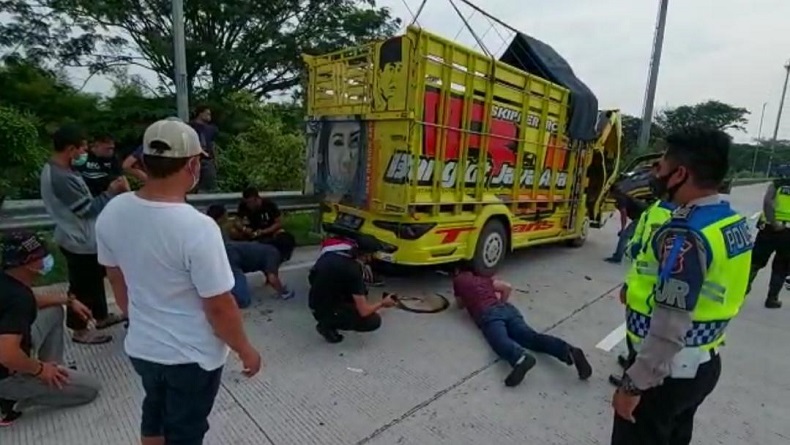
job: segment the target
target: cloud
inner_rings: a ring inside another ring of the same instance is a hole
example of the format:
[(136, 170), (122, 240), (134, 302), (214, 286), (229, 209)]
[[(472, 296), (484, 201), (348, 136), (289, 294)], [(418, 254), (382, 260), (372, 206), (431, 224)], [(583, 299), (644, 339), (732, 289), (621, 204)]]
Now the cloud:
[[(756, 137), (762, 103), (768, 102), (762, 136), (770, 136), (775, 120), (784, 75), (783, 64), (790, 59), (790, 35), (787, 31), (787, 19), (790, 15), (790, 2), (783, 0), (686, 0), (670, 2), (656, 100), (657, 109), (715, 99), (752, 111), (748, 134), (735, 135), (740, 140)], [(612, 0), (520, 0), (476, 0), (476, 4), (513, 27), (551, 45), (567, 59), (577, 74), (597, 95), (602, 107), (619, 108), (630, 114), (640, 115), (643, 101), (658, 9), (658, 1)], [(429, 0), (418, 22), (423, 28), (451, 39), (464, 27), (447, 0)], [(475, 12), (469, 22), (478, 34), (487, 33), (483, 43), (493, 51), (502, 47), (502, 39), (496, 32), (488, 31), (491, 22)], [(411, 18), (402, 0), (379, 0), (378, 5), (390, 7), (394, 14), (410, 22)], [(788, 103), (779, 138), (790, 138), (790, 103)], [(475, 39), (464, 29), (457, 40), (470, 46), (475, 46)], [(421, 0), (405, 0), (412, 10), (416, 11)], [(471, 9), (455, 0), (464, 15), (468, 16)], [(502, 27), (497, 25), (497, 29), (507, 38)]]

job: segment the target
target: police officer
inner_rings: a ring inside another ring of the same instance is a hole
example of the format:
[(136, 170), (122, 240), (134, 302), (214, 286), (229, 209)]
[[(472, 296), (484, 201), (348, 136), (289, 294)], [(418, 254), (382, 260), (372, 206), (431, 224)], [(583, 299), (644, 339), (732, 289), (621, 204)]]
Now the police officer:
[(769, 185), (764, 196), (763, 205), (763, 211), (758, 222), (758, 233), (754, 244), (749, 281), (749, 292), (753, 281), (759, 271), (766, 266), (771, 255), (775, 253), (772, 265), (767, 298), (764, 307), (773, 309), (780, 308), (782, 304), (778, 297), (786, 277), (790, 272), (790, 180), (787, 170), (783, 169), (779, 172), (782, 176)]
[[(626, 250), (626, 254), (632, 261), (628, 271), (626, 281), (633, 275), (641, 275), (654, 276), (658, 265), (650, 263), (650, 259), (643, 253), (648, 249), (650, 240), (657, 229), (671, 219), (672, 212), (676, 207), (673, 203), (664, 201), (659, 199), (652, 203), (641, 216)], [(619, 355), (617, 359), (618, 363), (622, 368), (627, 369), (633, 362), (636, 356), (636, 352), (628, 336), (626, 340), (628, 355)], [(609, 378), (609, 383), (620, 387), (621, 379), (620, 375), (612, 374)], [(621, 287), (620, 297), (621, 303), (625, 304), (626, 286)], [(658, 173), (658, 165), (656, 163), (654, 173)]]
[(615, 392), (612, 403), (615, 412), (611, 444), (648, 445), (655, 444), (687, 445), (691, 441), (694, 415), (698, 407), (715, 388), (721, 372), (719, 352), (728, 322), (736, 316), (745, 298), (752, 245), (747, 219), (731, 209), (729, 203), (719, 198), (718, 190), (728, 170), (728, 156), (731, 143), (729, 136), (721, 131), (691, 128), (669, 135), (666, 139), (666, 150), (653, 180), (661, 198), (678, 206), (667, 223), (658, 228), (636, 262), (644, 261), (645, 271), (628, 276), (625, 288), (627, 333), (637, 352), (635, 359), (625, 372), (620, 386)]

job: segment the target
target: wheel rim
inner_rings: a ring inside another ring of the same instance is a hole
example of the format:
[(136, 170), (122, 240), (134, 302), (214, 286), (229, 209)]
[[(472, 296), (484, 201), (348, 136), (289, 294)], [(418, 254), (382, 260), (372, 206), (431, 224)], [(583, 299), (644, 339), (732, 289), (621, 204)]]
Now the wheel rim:
[(501, 235), (495, 232), (496, 233), (490, 233), (486, 239), (483, 246), (483, 263), (488, 268), (494, 267), (499, 261), (502, 255), (504, 248), (504, 241)]

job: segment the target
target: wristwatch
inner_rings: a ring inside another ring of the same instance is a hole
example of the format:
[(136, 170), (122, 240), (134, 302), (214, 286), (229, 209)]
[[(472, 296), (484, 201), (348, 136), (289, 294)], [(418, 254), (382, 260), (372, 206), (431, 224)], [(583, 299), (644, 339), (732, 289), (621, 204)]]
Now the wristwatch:
[(625, 393), (632, 396), (636, 396), (641, 395), (643, 391), (636, 386), (628, 374), (624, 374), (619, 388)]

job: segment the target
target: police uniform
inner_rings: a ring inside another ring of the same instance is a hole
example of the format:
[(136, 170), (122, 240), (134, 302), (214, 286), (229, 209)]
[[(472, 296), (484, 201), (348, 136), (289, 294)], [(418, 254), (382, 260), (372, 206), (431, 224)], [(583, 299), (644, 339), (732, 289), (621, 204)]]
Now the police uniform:
[[(644, 250), (648, 248), (650, 244), (650, 240), (657, 229), (670, 220), (672, 212), (676, 207), (673, 203), (657, 200), (647, 208), (640, 217), (637, 223), (632, 237), (626, 249), (626, 254), (632, 261), (626, 276), (626, 288), (629, 277), (642, 273), (646, 269), (654, 271), (657, 265), (650, 266), (646, 262), (646, 258), (640, 258)], [(618, 362), (622, 367), (627, 368), (634, 360), (636, 353), (629, 338), (627, 336), (626, 341), (628, 352), (627, 356), (618, 356)], [(609, 378), (610, 383), (619, 386), (622, 379), (617, 375), (613, 374)]]
[[(733, 211), (728, 204), (716, 196), (702, 199), (673, 211), (671, 219), (657, 229), (645, 248), (639, 250), (626, 282), (626, 316), (627, 334), (638, 355), (624, 376), (623, 389), (641, 394), (641, 400), (634, 413), (636, 424), (615, 415), (612, 444), (690, 444), (695, 410), (713, 390), (722, 370), (717, 348), (723, 344), (727, 325), (738, 313), (744, 301), (748, 278), (745, 272), (751, 262), (752, 241), (746, 218)], [(684, 342), (672, 342), (673, 337)]]
[(777, 308), (781, 306), (778, 297), (786, 277), (790, 272), (790, 179), (785, 178), (775, 181), (773, 185), (774, 219), (773, 224), (768, 221), (765, 215), (765, 210), (761, 215), (758, 224), (759, 230), (755, 241), (749, 280), (749, 292), (752, 283), (759, 271), (766, 266), (771, 255), (775, 253), (772, 267), (767, 299), (765, 303), (766, 307)]

